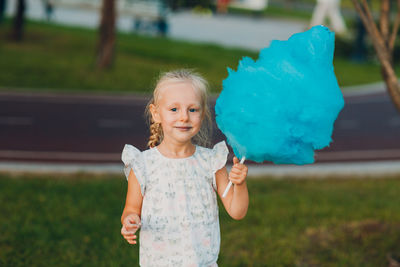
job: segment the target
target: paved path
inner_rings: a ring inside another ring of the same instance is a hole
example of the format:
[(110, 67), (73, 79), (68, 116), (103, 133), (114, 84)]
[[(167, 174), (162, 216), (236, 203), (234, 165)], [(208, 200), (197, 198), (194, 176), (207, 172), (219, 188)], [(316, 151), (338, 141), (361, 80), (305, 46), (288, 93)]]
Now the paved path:
[[(297, 177), (322, 178), (337, 177), (368, 178), (384, 177), (390, 175), (400, 176), (400, 161), (380, 161), (378, 162), (362, 162), (340, 163), (318, 163), (310, 165), (301, 166), (287, 165), (267, 165), (263, 164), (249, 165), (249, 177), (255, 178), (268, 176), (277, 178), (288, 177)], [(123, 176), (123, 163), (109, 163), (96, 164), (46, 163), (24, 162), (6, 162), (0, 162), (0, 172), (18, 174), (30, 173), (43, 174), (66, 174), (83, 173), (106, 174), (115, 174)], [(228, 164), (227, 166), (228, 170), (232, 167)]]
[(263, 48), (268, 46), (271, 40), (287, 40), (292, 34), (304, 31), (307, 26), (303, 21), (288, 20), (269, 18), (258, 18), (230, 16), (212, 16), (208, 17), (186, 13), (180, 13), (172, 16), (170, 20), (171, 24), (171, 37), (181, 39), (185, 39), (198, 42), (207, 42), (216, 43), (228, 47), (239, 47), (258, 51)]
[[(293, 33), (304, 31), (307, 26), (304, 21), (279, 19), (275, 18), (260, 18), (242, 17), (230, 15), (220, 15), (216, 16), (195, 14), (190, 12), (180, 12), (176, 13), (171, 13), (168, 18), (170, 31), (168, 36), (172, 38), (196, 42), (214, 43), (229, 47), (236, 47), (254, 50), (258, 50), (269, 45), (270, 41), (275, 39), (280, 40), (287, 40)], [(98, 28), (99, 18), (98, 12), (94, 11), (63, 8), (55, 8), (53, 22), (63, 24), (81, 26), (92, 28)], [(42, 1), (40, 0), (28, 0), (27, 17), (37, 19), (44, 20), (45, 16)], [(120, 16), (118, 20), (118, 29), (124, 32), (128, 32), (132, 30), (132, 17)], [(7, 14), (13, 14), (16, 0), (8, 0), (7, 10)]]
[[(120, 154), (124, 144), (129, 143), (134, 145), (141, 149), (145, 149), (145, 145), (148, 134), (147, 127), (142, 116), (147, 100), (146, 96), (125, 95), (114, 96), (37, 93), (31, 95), (24, 93), (16, 93), (1, 91), (0, 99), (0, 160), (51, 162), (105, 163), (120, 162)], [(384, 160), (400, 160), (400, 118), (389, 98), (384, 91), (375, 89), (361, 95), (357, 93), (345, 94), (345, 107), (338, 117), (333, 134), (333, 142), (329, 148), (316, 153), (316, 162), (338, 162)], [(224, 139), (223, 135), (215, 128), (214, 143)], [(210, 104), (214, 105), (215, 97)]]

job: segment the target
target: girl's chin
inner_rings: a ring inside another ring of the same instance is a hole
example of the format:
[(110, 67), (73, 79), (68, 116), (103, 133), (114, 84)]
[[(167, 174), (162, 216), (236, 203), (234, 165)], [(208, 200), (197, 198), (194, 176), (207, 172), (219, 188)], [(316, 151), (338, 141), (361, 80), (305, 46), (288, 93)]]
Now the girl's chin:
[(180, 143), (184, 143), (191, 142), (192, 138), (196, 135), (195, 134), (189, 133), (179, 133), (177, 134), (173, 136), (172, 135), (172, 140), (173, 139), (178, 142)]

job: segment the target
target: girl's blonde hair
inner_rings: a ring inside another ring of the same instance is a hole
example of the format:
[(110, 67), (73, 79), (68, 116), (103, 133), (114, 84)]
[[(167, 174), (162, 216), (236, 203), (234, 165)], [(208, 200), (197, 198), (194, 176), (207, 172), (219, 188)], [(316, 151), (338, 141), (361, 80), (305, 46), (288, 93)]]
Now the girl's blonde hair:
[(187, 82), (191, 83), (195, 91), (200, 95), (201, 101), (201, 106), (203, 119), (201, 127), (199, 131), (193, 139), (194, 143), (204, 146), (209, 146), (210, 144), (209, 138), (212, 132), (212, 122), (210, 110), (208, 106), (208, 83), (201, 75), (189, 69), (180, 69), (161, 74), (156, 84), (151, 100), (147, 104), (145, 113), (148, 120), (150, 132), (149, 140), (147, 145), (151, 148), (156, 146), (162, 142), (163, 138), (163, 131), (160, 123), (156, 123), (153, 119), (150, 110), (150, 105), (152, 104), (156, 106), (159, 102), (160, 90), (166, 83), (175, 82)]

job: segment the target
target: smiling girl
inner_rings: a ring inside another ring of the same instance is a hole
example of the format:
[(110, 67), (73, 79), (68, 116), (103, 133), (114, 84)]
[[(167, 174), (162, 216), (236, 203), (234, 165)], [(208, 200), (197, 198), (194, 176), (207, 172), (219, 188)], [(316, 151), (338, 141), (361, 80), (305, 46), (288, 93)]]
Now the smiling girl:
[(189, 70), (178, 70), (163, 74), (158, 82), (146, 112), (149, 116), (151, 136), (148, 143), (149, 149), (142, 152), (130, 145), (125, 145), (122, 156), (125, 167), (124, 171), (128, 181), (128, 187), (125, 206), (121, 219), (122, 225), (121, 234), (131, 244), (136, 244), (136, 232), (140, 227), (140, 266), (216, 266), (220, 247), (220, 233), (217, 200), (216, 193), (221, 197), (229, 181), (234, 184), (234, 190), (230, 190), (227, 196), (221, 199), (224, 206), (230, 216), (235, 219), (241, 219), (246, 215), (248, 206), (248, 192), (246, 183), (247, 167), (235, 157), (233, 161), (234, 165), (228, 175), (225, 165), (227, 160), (228, 150), (224, 141), (217, 144), (211, 149), (201, 146), (208, 143), (208, 133), (211, 126), (211, 118), (207, 103), (207, 83), (201, 76)]

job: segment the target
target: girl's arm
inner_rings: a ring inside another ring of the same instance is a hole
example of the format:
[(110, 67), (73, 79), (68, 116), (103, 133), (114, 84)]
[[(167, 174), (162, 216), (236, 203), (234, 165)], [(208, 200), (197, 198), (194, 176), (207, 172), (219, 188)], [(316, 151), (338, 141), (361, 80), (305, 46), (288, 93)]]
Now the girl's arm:
[[(216, 172), (216, 177), (217, 191), (228, 214), (234, 219), (239, 220), (244, 218), (247, 212), (249, 202), (248, 191), (247, 187), (246, 180), (248, 169), (246, 165), (240, 164), (238, 159), (234, 156), (233, 162), (234, 164), (229, 174), (229, 176), (225, 167), (221, 169)], [(231, 180), (234, 186), (229, 191), (225, 198), (221, 198), (225, 188)]]
[(131, 244), (136, 244), (136, 237), (135, 232), (139, 229), (140, 225), (140, 220), (141, 210), (143, 198), (141, 192), (140, 185), (132, 169), (128, 177), (128, 187), (125, 205), (121, 218), (122, 227), (121, 229), (121, 233), (127, 241)]

